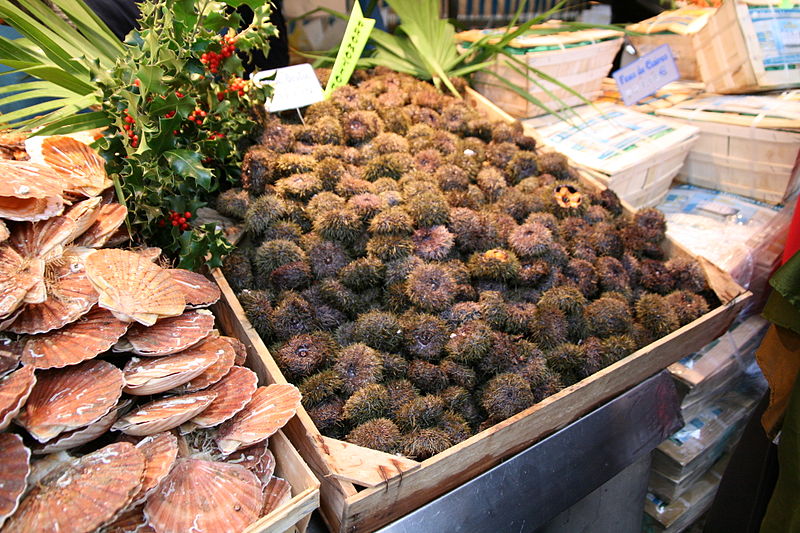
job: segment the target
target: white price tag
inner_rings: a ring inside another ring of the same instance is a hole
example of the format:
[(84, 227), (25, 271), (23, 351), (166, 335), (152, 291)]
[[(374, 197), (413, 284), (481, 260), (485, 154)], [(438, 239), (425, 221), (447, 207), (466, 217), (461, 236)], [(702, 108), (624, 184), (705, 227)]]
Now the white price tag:
[(258, 72), (251, 77), (252, 81), (257, 84), (271, 85), (274, 90), (272, 99), (266, 102), (265, 106), (267, 111), (271, 113), (291, 109), (301, 108), (323, 100), (323, 90), (311, 64), (305, 63), (286, 67)]

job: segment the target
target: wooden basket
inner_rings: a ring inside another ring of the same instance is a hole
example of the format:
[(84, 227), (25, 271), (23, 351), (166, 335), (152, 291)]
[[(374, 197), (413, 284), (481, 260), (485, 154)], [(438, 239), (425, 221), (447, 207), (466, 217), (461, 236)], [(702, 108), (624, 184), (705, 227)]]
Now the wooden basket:
[[(693, 43), (701, 76), (709, 92), (720, 93), (740, 93), (800, 86), (800, 43), (796, 42), (796, 26), (800, 11), (800, 2), (793, 2), (794, 7), (787, 10), (781, 9), (782, 0), (727, 0), (703, 28), (694, 35)], [(781, 13), (790, 13), (794, 18), (794, 29), (786, 28), (786, 36), (773, 32), (773, 22), (762, 20), (762, 17), (782, 17)]]
[(629, 31), (638, 33), (629, 35), (630, 40), (641, 56), (664, 44), (669, 45), (675, 58), (681, 79), (694, 80), (701, 79), (693, 43), (693, 35), (704, 26), (710, 16), (715, 12), (715, 8), (702, 8), (688, 7), (670, 11), (666, 11), (654, 17), (626, 27)]
[[(322, 501), (320, 511), (333, 532), (351, 533), (372, 531), (417, 508), (485, 471), (551, 433), (684, 356), (697, 350), (724, 332), (742, 307), (752, 295), (738, 285), (727, 275), (701, 259), (712, 286), (724, 303), (697, 320), (591, 376), (451, 448), (422, 462), (368, 449), (321, 435), (303, 408), (287, 425), (286, 433), (321, 479)], [(223, 296), (216, 309), (218, 318), (224, 329), (244, 342), (248, 350), (248, 361), (264, 382), (287, 382), (266, 347), (247, 319), (243, 310), (220, 270), (213, 270), (212, 275), (222, 290)], [(493, 119), (513, 121), (510, 116), (493, 106), (473, 91), (470, 96)], [(687, 255), (677, 244), (667, 243), (669, 255)], [(596, 188), (601, 186), (587, 176), (587, 182)]]
[[(553, 35), (541, 35), (512, 41), (511, 46), (520, 51), (517, 58), (571, 88), (587, 100), (592, 100), (601, 94), (603, 80), (611, 70), (613, 61), (622, 44), (621, 32), (606, 30), (584, 30), (575, 32), (565, 32)], [(515, 70), (521, 68), (500, 55), (490, 70), (512, 82), (539, 100), (550, 109), (555, 110), (582, 104), (584, 100), (555, 84), (542, 80), (537, 85)], [(496, 105), (515, 117), (522, 118), (540, 115), (547, 112), (504, 86), (492, 75), (479, 72), (473, 76), (473, 86)], [(457, 35), (462, 40), (475, 40), (484, 34), (474, 30)]]
[(528, 134), (536, 138), (542, 144), (558, 151), (569, 157), (576, 166), (612, 190), (635, 209), (657, 205), (665, 196), (674, 177), (678, 174), (690, 149), (699, 136), (697, 128), (632, 111), (624, 107), (602, 103), (593, 107), (583, 106), (575, 109), (577, 117), (571, 117), (571, 124), (551, 115), (528, 120), (523, 123)]
[[(749, 97), (710, 97), (687, 101), (672, 108), (658, 110), (657, 114), (666, 116), (700, 128), (699, 140), (691, 149), (684, 165), (677, 176), (679, 180), (695, 185), (733, 193), (774, 204), (781, 203), (800, 187), (800, 104), (764, 96)], [(758, 102), (772, 102), (773, 116), (758, 116)], [(746, 102), (753, 102), (750, 115), (725, 111), (732, 108), (747, 111)], [(792, 128), (792, 132), (772, 128)]]

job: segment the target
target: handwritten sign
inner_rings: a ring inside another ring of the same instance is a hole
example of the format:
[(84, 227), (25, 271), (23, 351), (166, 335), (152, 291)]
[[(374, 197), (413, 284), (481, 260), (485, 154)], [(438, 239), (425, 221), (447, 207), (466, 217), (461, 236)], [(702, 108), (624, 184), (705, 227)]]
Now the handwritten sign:
[(265, 103), (266, 111), (275, 112), (308, 106), (324, 99), (322, 87), (311, 65), (306, 63), (282, 68), (263, 71), (254, 74), (251, 79), (255, 83), (273, 86), (273, 97)]
[(616, 82), (625, 105), (630, 106), (635, 104), (643, 98), (651, 95), (666, 84), (679, 79), (680, 77), (674, 57), (669, 46), (664, 44), (617, 71), (612, 75)]
[(353, 8), (335, 61), (324, 94), (327, 99), (334, 89), (347, 84), (354, 70), (375, 23), (374, 19), (365, 18), (358, 2), (354, 2)]

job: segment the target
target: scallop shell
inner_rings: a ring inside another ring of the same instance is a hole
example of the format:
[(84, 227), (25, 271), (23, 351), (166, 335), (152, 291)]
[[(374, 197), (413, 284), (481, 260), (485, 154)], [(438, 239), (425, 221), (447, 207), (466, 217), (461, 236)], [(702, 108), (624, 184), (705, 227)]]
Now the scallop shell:
[(54, 453), (38, 458), (32, 458), (31, 465), (31, 471), (28, 480), (28, 485), (31, 487), (37, 485), (43, 479), (51, 473), (64, 468), (76, 458), (65, 451)]
[(99, 216), (103, 201), (102, 197), (96, 196), (76, 203), (69, 208), (64, 212), (64, 216), (69, 218), (75, 222), (75, 229), (69, 240), (70, 242), (85, 232), (95, 223)]
[(263, 441), (253, 446), (236, 451), (226, 458), (226, 462), (243, 466), (254, 473), (261, 481), (263, 486), (266, 486), (273, 475), (276, 464), (275, 457), (269, 448), (267, 441)]
[(10, 339), (0, 338), (0, 378), (4, 377), (7, 374), (16, 369), (19, 364), (23, 347), (23, 343), (19, 341), (11, 341)]
[(6, 524), (4, 533), (28, 533), (32, 531), (45, 531), (60, 532), (65, 531), (86, 532), (91, 531), (109, 521), (130, 502), (133, 495), (138, 490), (145, 463), (144, 454), (130, 443), (114, 443), (72, 462), (64, 468), (55, 470), (44, 478), (23, 499), (17, 511)]
[(132, 358), (123, 369), (126, 385), (123, 392), (139, 396), (160, 393), (186, 383), (203, 372), (217, 361), (218, 357), (214, 352), (197, 352), (191, 353), (184, 352), (177, 354), (163, 357), (142, 359)]
[(263, 489), (263, 506), (260, 516), (265, 516), (289, 502), (291, 499), (291, 485), (284, 479), (277, 477), (272, 477)]
[(206, 353), (211, 353), (217, 355), (217, 361), (201, 374), (179, 388), (181, 392), (190, 392), (204, 389), (217, 382), (227, 374), (233, 366), (235, 358), (235, 354), (229, 343), (215, 336), (210, 336), (202, 341), (198, 344), (180, 353), (191, 353), (195, 354)]
[(120, 419), (112, 426), (112, 430), (117, 430), (129, 435), (140, 436), (150, 435), (171, 429), (176, 427), (197, 415), (209, 406), (216, 397), (216, 393), (201, 392), (160, 399), (143, 405)]
[(161, 248), (155, 247), (147, 247), (134, 250), (138, 253), (138, 254), (147, 259), (157, 264), (161, 256), (162, 252)]
[(192, 428), (196, 427), (207, 428), (216, 426), (231, 418), (245, 407), (251, 400), (257, 388), (257, 377), (255, 373), (248, 369), (242, 367), (234, 366), (223, 379), (207, 389), (207, 391), (216, 393), (217, 397), (207, 409), (187, 423)]
[(0, 160), (0, 193), (0, 217), (17, 221), (34, 221), (43, 220), (61, 214), (64, 208), (63, 191), (59, 176), (48, 166), (27, 161), (16, 161)]
[(40, 372), (37, 377), (37, 382), (27, 402), (16, 418), (17, 422), (25, 428), (38, 442), (45, 442), (66, 431), (70, 431), (94, 423), (114, 408), (121, 395), (124, 384), (122, 372), (108, 362), (97, 360), (91, 360), (62, 369), (53, 369)]
[(76, 222), (67, 216), (57, 216), (49, 219), (36, 222), (28, 222), (17, 224), (8, 242), (25, 258), (38, 258), (47, 261), (62, 256), (64, 245), (68, 243), (76, 228)]
[(179, 461), (145, 506), (145, 515), (150, 525), (158, 532), (239, 532), (258, 518), (262, 507), (262, 497), (261, 484), (254, 474), (241, 466), (198, 459), (184, 459)]
[(138, 355), (149, 356), (159, 356), (173, 354), (184, 350), (196, 344), (207, 337), (213, 329), (214, 323), (214, 315), (204, 309), (194, 311), (188, 311), (178, 316), (159, 320), (155, 325), (148, 327), (137, 324), (131, 327), (124, 339), (126, 346), (130, 346), (129, 350)]
[(119, 319), (126, 322), (136, 321), (146, 326), (151, 326), (160, 318), (181, 315), (185, 306), (185, 300), (178, 284), (173, 281), (169, 273), (136, 253), (113, 249), (104, 249), (96, 252), (87, 258), (86, 269), (88, 277), (99, 294), (99, 305), (111, 311)]
[(298, 389), (290, 384), (272, 384), (257, 389), (250, 403), (230, 420), (226, 422), (220, 427), (216, 440), (219, 449), (227, 455), (243, 447), (249, 446), (269, 437), (286, 424), (295, 414), (300, 404), (301, 395)]
[(26, 488), (26, 481), (30, 472), (30, 450), (24, 446), (21, 436), (11, 433), (0, 433), (0, 529), (8, 517), (14, 513)]
[(220, 339), (222, 339), (229, 343), (232, 347), (235, 353), (234, 364), (241, 366), (245, 364), (247, 356), (246, 346), (239, 340), (235, 338), (231, 337), (224, 336), (220, 336)]
[(17, 334), (35, 334), (44, 333), (64, 326), (73, 322), (87, 313), (97, 303), (98, 295), (87, 278), (83, 262), (79, 256), (65, 255), (63, 261), (59, 261), (52, 269), (47, 284), (47, 298), (44, 302), (37, 304), (28, 304), (24, 306), (21, 313), (7, 329)]
[(44, 261), (26, 259), (10, 246), (0, 246), (0, 318), (9, 317), (25, 300), (28, 292), (44, 281)]
[(128, 212), (126, 206), (116, 203), (102, 205), (94, 223), (79, 236), (74, 241), (75, 245), (93, 248), (100, 248), (107, 244), (111, 238), (124, 222)]
[(105, 415), (96, 421), (84, 427), (67, 432), (61, 434), (44, 444), (34, 444), (32, 452), (37, 455), (55, 453), (75, 448), (92, 441), (96, 439), (107, 432), (120, 415), (132, 401), (124, 400)]
[(103, 309), (96, 307), (77, 321), (70, 324), (58, 330), (30, 337), (26, 343), (22, 355), (22, 361), (41, 369), (58, 368), (76, 364), (93, 358), (109, 349), (126, 331), (129, 325), (116, 319), (111, 313)]
[(217, 285), (201, 274), (182, 269), (169, 269), (168, 271), (176, 282), (181, 286), (188, 308), (196, 308), (207, 307), (218, 301), (221, 295), (221, 291)]
[(22, 366), (17, 370), (0, 379), (0, 432), (8, 427), (12, 420), (19, 412), (29, 397), (37, 381), (33, 367), (29, 366)]
[(139, 505), (121, 513), (110, 523), (105, 525), (102, 529), (102, 533), (155, 533), (154, 529), (147, 525), (143, 510), (144, 510), (144, 505)]
[(97, 196), (113, 184), (105, 172), (105, 161), (87, 144), (66, 136), (53, 136), (45, 138), (42, 144), (42, 155), (45, 163), (54, 169), (63, 179), (65, 191), (71, 193), (86, 196)]
[(10, 235), (10, 233), (6, 224), (1, 219), (0, 221), (0, 242), (2, 242), (8, 239)]
[(137, 443), (136, 447), (141, 450), (145, 457), (146, 461), (141, 487), (133, 499), (133, 506), (144, 502), (156, 489), (160, 482), (167, 476), (175, 462), (178, 454), (178, 445), (177, 438), (172, 433), (165, 432), (146, 437)]

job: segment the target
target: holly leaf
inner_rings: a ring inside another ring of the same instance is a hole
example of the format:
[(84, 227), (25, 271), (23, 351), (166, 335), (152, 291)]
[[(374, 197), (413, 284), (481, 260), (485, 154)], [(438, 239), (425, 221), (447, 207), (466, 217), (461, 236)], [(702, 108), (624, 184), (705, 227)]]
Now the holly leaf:
[(141, 83), (141, 87), (147, 92), (154, 92), (160, 94), (167, 92), (167, 87), (162, 82), (162, 78), (164, 74), (161, 68), (151, 65), (147, 66), (141, 66), (138, 70), (135, 77), (139, 79)]
[(192, 178), (199, 186), (208, 191), (212, 189), (212, 181), (213, 175), (211, 171), (203, 166), (201, 162), (201, 155), (195, 152), (184, 149), (178, 149), (165, 152), (164, 155), (175, 173), (184, 178)]
[(251, 9), (255, 10), (264, 4), (263, 0), (224, 0), (224, 3), (230, 6), (235, 8), (244, 5), (248, 5)]

